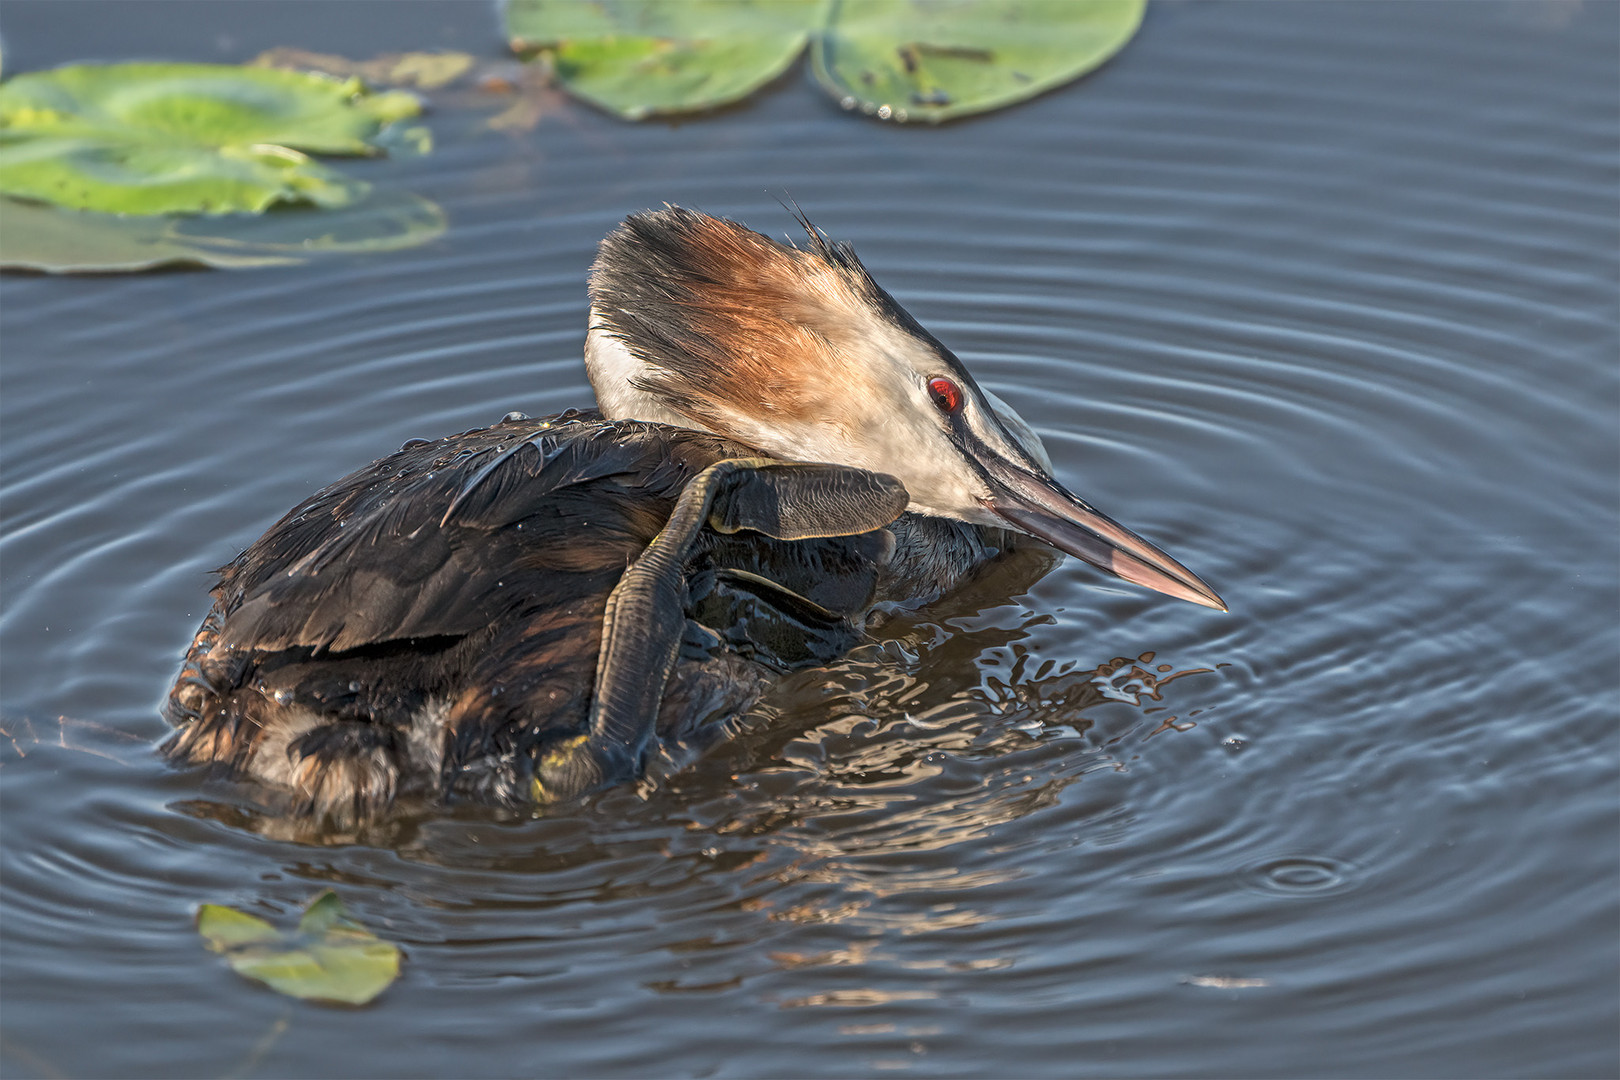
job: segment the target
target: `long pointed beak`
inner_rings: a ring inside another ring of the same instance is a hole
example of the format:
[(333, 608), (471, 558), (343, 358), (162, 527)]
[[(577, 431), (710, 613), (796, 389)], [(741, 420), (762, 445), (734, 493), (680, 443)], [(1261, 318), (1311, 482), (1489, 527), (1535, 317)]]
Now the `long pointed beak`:
[(1221, 598), (1204, 582), (1164, 552), (1087, 504), (1054, 480), (1029, 471), (991, 454), (978, 458), (998, 490), (985, 503), (988, 509), (1020, 530), (1126, 580), (1215, 610), (1228, 610)]

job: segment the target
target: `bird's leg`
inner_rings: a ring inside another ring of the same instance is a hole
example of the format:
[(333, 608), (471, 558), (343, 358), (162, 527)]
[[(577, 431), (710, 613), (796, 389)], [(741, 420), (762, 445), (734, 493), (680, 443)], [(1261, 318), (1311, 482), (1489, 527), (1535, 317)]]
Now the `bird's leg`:
[(538, 766), (533, 792), (539, 802), (565, 799), (641, 773), (667, 681), (677, 655), (685, 622), (685, 564), (704, 526), (729, 533), (750, 529), (782, 540), (854, 535), (886, 527), (904, 511), (909, 498), (901, 483), (885, 475), (836, 465), (783, 462), (769, 459), (728, 459), (711, 465), (695, 477), (682, 492), (664, 528), (626, 571), (607, 600), (587, 736), (573, 746), (547, 753)]

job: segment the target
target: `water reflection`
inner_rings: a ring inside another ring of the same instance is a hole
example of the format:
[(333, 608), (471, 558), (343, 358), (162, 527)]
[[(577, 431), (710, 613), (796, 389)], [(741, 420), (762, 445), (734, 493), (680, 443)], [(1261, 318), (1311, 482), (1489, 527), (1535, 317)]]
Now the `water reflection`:
[[(1054, 565), (1051, 553), (1033, 547), (999, 563), (973, 587), (926, 615), (896, 619), (842, 664), (793, 676), (723, 744), (688, 769), (640, 790), (617, 789), (548, 816), (530, 817), (473, 807), (401, 815), (360, 835), (317, 831), (254, 807), (250, 789), (222, 782), (169, 806), (182, 815), (296, 846), (277, 858), (283, 876), (315, 885), (404, 893), (417, 910), (402, 921), (458, 950), (455, 980), (480, 982), (489, 919), (519, 919), (523, 932), (505, 931), (497, 971), (554, 972), (559, 939), (621, 938), (656, 910), (657, 945), (680, 970), (637, 980), (658, 995), (718, 994), (764, 980), (758, 993), (783, 1008), (850, 1007), (933, 998), (936, 992), (883, 981), (898, 971), (924, 978), (1012, 967), (1020, 957), (1007, 953), (962, 957), (909, 955), (902, 942), (917, 935), (971, 932), (1002, 917), (1023, 873), (1009, 852), (1047, 838), (1019, 836), (1010, 826), (1060, 802), (1064, 791), (1094, 772), (1123, 770), (1167, 726), (1152, 711), (1196, 699), (1194, 673), (1210, 677), (1208, 666), (1178, 670), (1151, 653), (1087, 664), (1043, 656), (1033, 640), (1053, 619), (1019, 596)], [(784, 996), (769, 987), (773, 974), (836, 971), (836, 985)], [(1105, 799), (1087, 812), (1107, 824), (1120, 810)]]

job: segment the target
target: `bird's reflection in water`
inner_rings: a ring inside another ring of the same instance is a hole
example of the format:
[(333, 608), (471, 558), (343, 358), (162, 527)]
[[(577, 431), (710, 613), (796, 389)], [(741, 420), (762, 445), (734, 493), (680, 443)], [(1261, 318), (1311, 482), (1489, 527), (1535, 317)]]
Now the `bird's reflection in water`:
[[(727, 934), (698, 933), (678, 944), (687, 953), (724, 948), (738, 932), (766, 942), (791, 929), (841, 924), (861, 940), (822, 950), (783, 948), (761, 952), (779, 966), (860, 964), (887, 933), (909, 935), (976, 925), (994, 917), (969, 901), (974, 891), (1016, 880), (1003, 852), (1020, 841), (1003, 827), (1057, 802), (1064, 789), (1098, 770), (1116, 770), (1165, 724), (1158, 716), (1172, 697), (1165, 684), (1208, 669), (1170, 670), (1150, 654), (1108, 658), (1090, 667), (1037, 659), (1026, 642), (1051, 617), (1014, 600), (1052, 567), (1052, 554), (1028, 547), (998, 562), (977, 582), (921, 619), (899, 616), (842, 663), (793, 675), (699, 762), (633, 790), (611, 790), (578, 805), (532, 818), (474, 806), (399, 815), (360, 834), (314, 830), (307, 819), (278, 818), (243, 801), (195, 800), (175, 806), (183, 812), (300, 845), (361, 844), (393, 851), (385, 864), (407, 884), (411, 899), (427, 907), (470, 912), (498, 908), (535, 912), (585, 903), (603, 911), (652, 903), (678, 924), (682, 913), (731, 911)], [(288, 875), (375, 888), (381, 864), (369, 858), (362, 873), (339, 851), (324, 859), (307, 846), (284, 865)], [(1110, 702), (1123, 704), (1100, 723), (1090, 714)]]
[[(1017, 597), (1050, 568), (1050, 554), (1028, 549), (998, 562), (976, 585), (918, 619), (898, 617), (843, 662), (795, 674), (701, 760), (638, 789), (618, 788), (548, 815), (524, 817), (484, 807), (438, 807), (395, 816), (359, 835), (312, 831), (307, 818), (279, 818), (245, 802), (258, 788), (228, 788), (234, 798), (187, 802), (176, 809), (297, 846), (274, 855), (298, 891), (308, 883), (364, 891), (391, 911), (389, 929), (431, 969), (458, 986), (523, 979), (542, 1000), (571, 1000), (584, 969), (599, 988), (622, 984), (661, 995), (744, 994), (781, 1008), (857, 1008), (932, 996), (933, 979), (960, 970), (995, 970), (1024, 962), (1015, 935), (984, 937), (984, 928), (1028, 907), (1024, 866), (1127, 825), (1133, 812), (1119, 782), (1096, 783), (1154, 747), (1162, 716), (1187, 711), (1198, 683), (1150, 656), (1104, 658), (1088, 666), (1039, 659), (1029, 641), (1053, 620)], [(1061, 796), (1090, 775), (1080, 800)], [(964, 952), (962, 933), (981, 942)]]

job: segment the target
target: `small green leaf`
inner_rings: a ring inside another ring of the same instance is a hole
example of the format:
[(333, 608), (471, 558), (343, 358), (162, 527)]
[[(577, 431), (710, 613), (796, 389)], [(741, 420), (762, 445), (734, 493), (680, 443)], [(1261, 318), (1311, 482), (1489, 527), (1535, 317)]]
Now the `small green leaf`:
[(399, 976), (400, 953), (397, 947), (380, 939), (349, 917), (335, 893), (328, 889), (309, 904), (296, 932), (282, 934), (264, 921), (227, 907), (205, 904), (199, 911), (198, 928), (212, 950), (223, 954), (237, 973), (265, 983), (280, 993), (304, 999), (360, 1005), (371, 1001)]
[(274, 941), (280, 935), (271, 924), (262, 919), (223, 905), (205, 904), (199, 910), (197, 921), (198, 930), (218, 952), (244, 945)]
[(370, 935), (360, 925), (348, 918), (347, 913), (335, 892), (329, 889), (318, 896), (306, 909), (299, 923), (299, 932), (308, 935), (317, 936), (331, 933), (335, 930), (348, 930)]
[(195, 265), (228, 268), (292, 265), (323, 254), (349, 254), (389, 251), (415, 246), (441, 235), (447, 224), (442, 210), (432, 202), (408, 193), (377, 192), (357, 204), (317, 215), (296, 209), (274, 210), (265, 214), (174, 218), (125, 216), (72, 211), (0, 198), (0, 267), (54, 273), (132, 272), (174, 265)]
[(350, 155), (379, 153), (374, 139), (386, 124), (418, 114), (420, 106), (409, 93), (367, 94), (361, 82), (273, 69), (191, 64), (75, 65), (21, 76), (0, 85), (0, 192), (78, 209), (130, 214), (259, 212), (276, 203), (309, 203), (323, 207), (345, 206), (363, 197), (368, 188), (308, 159), (304, 152)]
[(559, 82), (572, 93), (628, 120), (711, 109), (740, 100), (781, 74), (801, 52), (810, 32), (823, 23), (827, 0), (624, 0), (614, 3), (583, 3), (576, 0), (509, 0), (505, 17), (513, 49), (524, 54), (543, 52), (550, 56)]
[(812, 47), (812, 65), (818, 82), (844, 105), (887, 120), (937, 122), (1004, 107), (1063, 84), (1098, 67), (1127, 43), (1140, 25), (1146, 0), (841, 0)]

